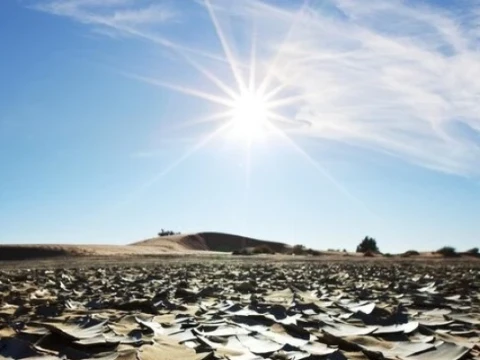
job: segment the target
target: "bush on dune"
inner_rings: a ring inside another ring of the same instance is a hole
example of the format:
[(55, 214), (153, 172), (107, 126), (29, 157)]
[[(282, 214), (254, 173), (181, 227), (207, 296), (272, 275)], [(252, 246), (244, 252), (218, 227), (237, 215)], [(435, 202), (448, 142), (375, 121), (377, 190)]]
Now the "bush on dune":
[(418, 251), (414, 250), (409, 250), (407, 251), (400, 256), (405, 257), (417, 256), (421, 254)]
[(171, 230), (167, 230), (161, 229), (161, 230), (158, 234), (159, 237), (170, 236), (176, 235), (180, 235), (182, 233), (178, 232), (175, 232)]

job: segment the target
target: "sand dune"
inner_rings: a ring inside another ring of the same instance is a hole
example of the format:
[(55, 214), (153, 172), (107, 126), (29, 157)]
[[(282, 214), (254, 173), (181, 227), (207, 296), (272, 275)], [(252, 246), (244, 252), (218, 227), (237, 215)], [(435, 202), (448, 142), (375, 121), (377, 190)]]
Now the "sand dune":
[(190, 254), (224, 252), (230, 252), (247, 247), (253, 247), (266, 244), (272, 248), (275, 252), (281, 252), (288, 247), (286, 244), (275, 242), (269, 242), (235, 235), (210, 232), (178, 235), (162, 237), (157, 237), (137, 242), (130, 245), (78, 245), (56, 244), (14, 245), (0, 245), (0, 261), (5, 260), (20, 260), (69, 257), (74, 256), (134, 256), (151, 255), (174, 254)]
[(132, 244), (134, 246), (149, 246), (170, 247), (180, 250), (216, 251), (217, 252), (230, 252), (249, 247), (254, 247), (263, 245), (267, 245), (273, 250), (280, 253), (289, 248), (289, 245), (283, 243), (256, 239), (237, 235), (213, 232), (203, 232), (194, 234), (187, 234), (168, 236), (151, 238)]

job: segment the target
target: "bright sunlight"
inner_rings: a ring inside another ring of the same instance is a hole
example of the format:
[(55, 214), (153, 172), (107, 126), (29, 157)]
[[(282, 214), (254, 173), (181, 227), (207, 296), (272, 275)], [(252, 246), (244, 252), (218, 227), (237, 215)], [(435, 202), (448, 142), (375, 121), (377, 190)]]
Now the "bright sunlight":
[(236, 99), (233, 106), (232, 125), (231, 131), (233, 136), (249, 140), (261, 136), (263, 133), (267, 124), (268, 120), (267, 102), (260, 96), (253, 92), (249, 92), (245, 91)]

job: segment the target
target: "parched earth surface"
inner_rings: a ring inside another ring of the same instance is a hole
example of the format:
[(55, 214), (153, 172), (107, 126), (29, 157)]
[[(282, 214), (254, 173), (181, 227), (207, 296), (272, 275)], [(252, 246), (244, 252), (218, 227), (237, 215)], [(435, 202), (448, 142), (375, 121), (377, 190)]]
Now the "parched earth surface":
[(0, 270), (0, 359), (100, 359), (105, 360), (222, 359), (243, 360), (266, 359), (384, 359), (433, 360), (480, 359), (480, 266), (473, 264), (443, 264), (307, 263), (249, 263), (221, 261), (187, 262), (165, 262), (161, 265), (143, 266), (115, 266), (56, 269)]

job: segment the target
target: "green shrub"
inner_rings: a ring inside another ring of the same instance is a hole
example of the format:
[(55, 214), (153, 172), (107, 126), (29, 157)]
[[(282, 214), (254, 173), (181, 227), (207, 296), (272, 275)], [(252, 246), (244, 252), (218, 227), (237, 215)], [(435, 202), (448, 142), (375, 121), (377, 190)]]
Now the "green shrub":
[(445, 257), (454, 257), (458, 256), (456, 249), (450, 246), (445, 246), (436, 251), (437, 254), (440, 254)]
[(380, 251), (378, 247), (375, 239), (370, 237), (366, 236), (357, 247), (356, 252), (366, 253), (368, 251), (376, 253), (379, 253)]
[(389, 253), (385, 253), (384, 256), (387, 257), (392, 257), (393, 255)]

